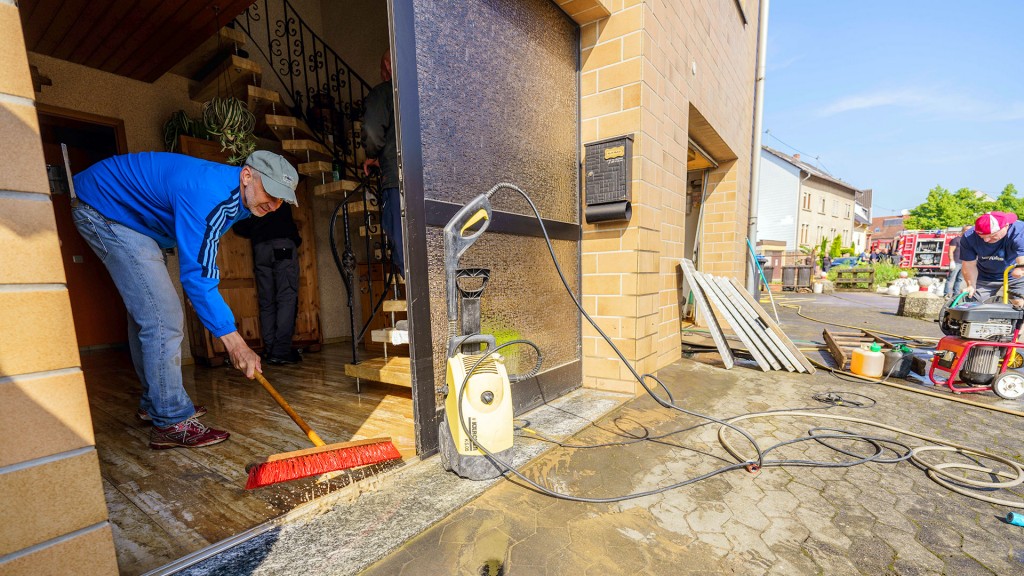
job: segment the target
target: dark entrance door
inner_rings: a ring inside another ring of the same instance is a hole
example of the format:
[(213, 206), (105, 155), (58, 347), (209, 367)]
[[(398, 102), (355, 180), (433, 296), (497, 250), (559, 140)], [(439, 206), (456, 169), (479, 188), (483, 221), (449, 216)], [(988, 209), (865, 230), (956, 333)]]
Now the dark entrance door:
[[(79, 234), (72, 221), (70, 199), (67, 194), (54, 194), (52, 200), (79, 348), (99, 348), (127, 343), (127, 314), (123, 302), (104, 265)], [(46, 165), (63, 166), (61, 143), (67, 145), (72, 172), (77, 173), (106, 158), (118, 154), (124, 141), (122, 124), (119, 120), (93, 117), (68, 111), (39, 106), (39, 121)]]

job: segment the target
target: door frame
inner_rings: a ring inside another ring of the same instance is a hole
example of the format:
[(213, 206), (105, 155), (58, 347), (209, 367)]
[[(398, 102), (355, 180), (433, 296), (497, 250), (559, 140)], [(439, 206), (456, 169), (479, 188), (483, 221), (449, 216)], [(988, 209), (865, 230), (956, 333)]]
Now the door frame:
[(123, 119), (109, 117), (37, 102), (35, 106), (38, 114), (68, 119), (113, 128), (115, 134), (117, 154), (124, 154), (128, 152), (127, 139)]
[[(414, 0), (388, 0), (400, 174), (405, 206), (404, 231), (407, 274), (406, 282), (410, 333), (410, 364), (415, 435), (418, 456), (428, 456), (438, 450), (438, 426), (444, 412), (436, 404), (432, 319), (430, 313), (430, 292), (427, 250), (427, 228), (443, 227), (462, 206), (425, 197), (421, 120), (415, 32)], [(578, 386), (582, 378), (582, 358), (578, 356), (575, 361), (543, 372), (513, 389), (513, 400), (516, 410), (527, 409), (558, 395), (570, 385)], [(488, 231), (523, 236), (544, 237), (534, 217), (494, 210)], [(544, 219), (544, 224), (551, 239), (577, 242), (577, 267), (581, 264), (582, 234), (582, 211), (577, 208), (577, 223)], [(579, 95), (580, 77), (579, 24), (575, 26), (576, 89), (576, 166), (580, 165), (581, 131)], [(575, 205), (580, 206), (582, 171), (579, 171), (575, 189)], [(574, 279), (576, 291), (581, 290), (582, 273)], [(582, 319), (578, 314), (576, 328), (580, 332)]]
[(419, 99), (416, 63), (415, 18), (413, 0), (388, 0), (388, 7), (396, 117), (396, 134), (402, 190), (405, 199), (404, 242), (407, 258), (406, 299), (413, 304), (408, 307), (407, 315), (410, 327), (410, 366), (416, 451), (419, 456), (430, 455), (438, 450), (438, 424), (442, 418), (435, 401), (432, 333), (429, 303), (430, 297), (427, 259), (419, 256), (427, 254), (426, 217)]

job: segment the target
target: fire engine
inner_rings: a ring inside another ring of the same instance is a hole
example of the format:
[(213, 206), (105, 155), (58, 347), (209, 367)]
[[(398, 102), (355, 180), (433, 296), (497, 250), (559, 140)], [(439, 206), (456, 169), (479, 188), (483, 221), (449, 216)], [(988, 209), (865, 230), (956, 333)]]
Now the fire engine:
[(895, 240), (897, 244), (895, 254), (899, 259), (898, 264), (900, 268), (915, 269), (919, 275), (932, 276), (941, 276), (947, 274), (950, 264), (949, 241), (959, 234), (958, 230), (908, 230), (900, 233)]

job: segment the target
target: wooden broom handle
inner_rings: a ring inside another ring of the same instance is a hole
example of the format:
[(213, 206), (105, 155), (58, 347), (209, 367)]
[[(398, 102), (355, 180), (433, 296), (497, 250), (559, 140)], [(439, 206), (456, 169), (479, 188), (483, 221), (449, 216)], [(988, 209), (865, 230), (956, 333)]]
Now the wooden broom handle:
[(259, 371), (254, 373), (255, 379), (260, 383), (279, 405), (306, 434), (309, 439), (316, 447), (327, 445), (319, 436), (291, 407), (287, 402), (272, 386)]

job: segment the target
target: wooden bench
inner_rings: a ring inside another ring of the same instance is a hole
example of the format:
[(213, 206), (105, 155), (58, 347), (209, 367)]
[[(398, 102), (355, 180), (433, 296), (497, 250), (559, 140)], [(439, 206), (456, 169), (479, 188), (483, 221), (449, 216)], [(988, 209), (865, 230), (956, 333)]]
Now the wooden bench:
[[(837, 274), (836, 279), (832, 282), (837, 290), (843, 288), (851, 290), (872, 290), (874, 285), (875, 275), (875, 269), (868, 267), (863, 267), (859, 268), (845, 268), (836, 270)], [(858, 287), (857, 284), (867, 284), (863, 287)]]

